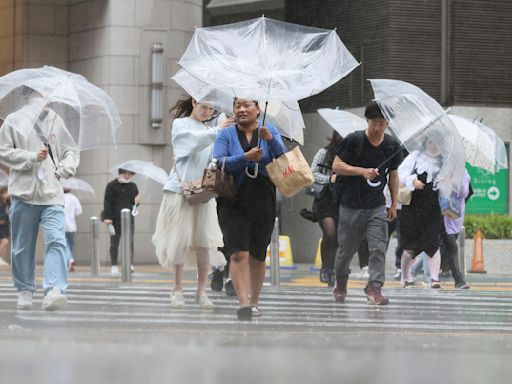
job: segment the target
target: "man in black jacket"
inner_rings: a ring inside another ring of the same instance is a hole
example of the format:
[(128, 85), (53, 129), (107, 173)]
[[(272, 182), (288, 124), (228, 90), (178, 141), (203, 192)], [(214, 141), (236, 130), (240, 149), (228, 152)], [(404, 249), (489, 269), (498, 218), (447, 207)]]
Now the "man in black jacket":
[[(121, 233), (121, 210), (126, 208), (132, 210), (133, 206), (139, 204), (140, 200), (140, 196), (138, 190), (137, 185), (131, 181), (134, 173), (120, 168), (118, 171), (118, 177), (107, 184), (104, 200), (104, 209), (100, 217), (104, 223), (110, 226), (110, 254), (112, 266), (111, 273), (115, 275), (119, 275), (118, 262), (118, 250)], [(130, 242), (133, 254), (134, 216), (131, 216), (131, 237)], [(131, 266), (132, 271), (133, 273), (133, 266)]]

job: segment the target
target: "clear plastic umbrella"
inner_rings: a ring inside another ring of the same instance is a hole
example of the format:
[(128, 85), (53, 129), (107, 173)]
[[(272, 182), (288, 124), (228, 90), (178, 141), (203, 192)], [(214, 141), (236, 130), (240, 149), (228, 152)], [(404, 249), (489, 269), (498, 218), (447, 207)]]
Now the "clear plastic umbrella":
[(10, 114), (17, 111), (23, 111), (30, 123), (17, 127), (24, 136), (29, 135), (33, 130), (34, 125), (47, 108), (54, 110), (63, 120), (66, 127), (80, 150), (84, 150), (115, 145), (115, 133), (121, 124), (120, 117), (113, 101), (104, 91), (87, 81), (83, 76), (49, 66), (39, 68), (21, 69), (0, 77), (0, 119), (5, 119)]
[(358, 130), (363, 130), (367, 128), (367, 121), (364, 119), (352, 113), (338, 109), (322, 108), (317, 110), (320, 115), (335, 131), (339, 133), (342, 138), (344, 138), (350, 134)]
[(492, 129), (477, 121), (471, 121), (463, 117), (455, 115), (448, 115), (454, 124), (463, 140), (466, 161), (473, 166), (482, 168), (492, 173), (508, 168), (507, 161), (506, 148), (503, 141)]
[(338, 81), (357, 67), (358, 63), (343, 44), (335, 30), (321, 29), (283, 22), (262, 17), (256, 19), (225, 25), (196, 29), (190, 43), (178, 64), (194, 77), (219, 89), (228, 87), (234, 96), (259, 100), (279, 100), (283, 101), (298, 100), (317, 94)]
[(8, 185), (9, 177), (9, 175), (5, 172), (2, 170), (0, 170), (0, 187), (4, 187)]
[[(229, 116), (233, 114), (233, 108), (234, 94), (227, 88), (220, 89), (215, 87), (200, 80), (187, 73), (185, 70), (181, 69), (172, 78), (191, 96), (197, 101), (203, 103), (211, 105), (219, 111)], [(268, 103), (265, 118), (265, 123), (270, 124), (277, 128), (282, 135), (303, 145), (303, 130), (305, 126), (301, 111), (297, 101), (272, 101)], [(260, 105), (264, 105), (266, 101), (259, 101)]]
[(142, 177), (145, 179), (149, 179), (159, 184), (163, 185), (167, 180), (168, 175), (166, 171), (150, 162), (143, 161), (139, 160), (130, 160), (119, 164), (111, 169), (111, 174), (117, 175), (119, 169), (123, 169), (131, 172), (135, 174), (134, 177)]
[(61, 179), (61, 184), (63, 188), (67, 188), (73, 191), (77, 191), (83, 193), (90, 194), (94, 196), (95, 195), (95, 191), (91, 185), (87, 182), (85, 180), (78, 178), (72, 177), (68, 179)]
[(390, 128), (399, 139), (404, 147), (410, 152), (417, 150), (424, 151), (426, 140), (430, 139), (440, 152), (442, 159), (442, 167), (434, 182), (439, 189), (442, 195), (448, 197), (452, 191), (458, 192), (463, 178), (465, 165), (464, 148), (461, 138), (451, 120), (441, 106), (431, 97), (418, 87), (403, 81), (383, 79), (372, 79), (371, 84), (375, 94), (375, 99), (388, 122)]

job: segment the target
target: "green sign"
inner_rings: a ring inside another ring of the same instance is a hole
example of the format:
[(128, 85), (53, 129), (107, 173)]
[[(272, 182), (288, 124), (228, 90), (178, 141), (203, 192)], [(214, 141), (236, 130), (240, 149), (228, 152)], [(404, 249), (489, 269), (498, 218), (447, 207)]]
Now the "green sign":
[(466, 205), (466, 214), (508, 214), (508, 169), (504, 169), (494, 174), (480, 168), (476, 168), (466, 164), (467, 170), (471, 177), (471, 184), (474, 193)]

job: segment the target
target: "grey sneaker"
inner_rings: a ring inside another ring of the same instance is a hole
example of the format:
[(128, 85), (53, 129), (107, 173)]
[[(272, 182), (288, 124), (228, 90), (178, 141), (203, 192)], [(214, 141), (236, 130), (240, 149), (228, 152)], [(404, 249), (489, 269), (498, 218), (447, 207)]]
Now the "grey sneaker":
[(205, 293), (200, 296), (196, 296), (195, 299), (195, 301), (201, 308), (206, 309), (212, 309), (214, 308), (214, 304), (212, 302)]
[(62, 293), (60, 289), (54, 286), (46, 295), (43, 299), (42, 309), (46, 311), (52, 311), (60, 309), (66, 306), (67, 302), (66, 296)]
[(19, 309), (29, 310), (32, 309), (33, 303), (33, 293), (32, 291), (24, 290), (26, 291), (22, 291), (18, 292), (18, 296), (17, 307)]

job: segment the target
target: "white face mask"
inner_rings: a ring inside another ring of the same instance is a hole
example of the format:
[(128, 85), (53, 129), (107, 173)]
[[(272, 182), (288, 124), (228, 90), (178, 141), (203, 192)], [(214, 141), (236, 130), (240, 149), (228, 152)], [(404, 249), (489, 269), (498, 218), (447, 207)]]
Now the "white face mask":
[(117, 182), (123, 183), (127, 183), (131, 182), (131, 178), (130, 176), (127, 180), (124, 176), (119, 176), (117, 180), (119, 181)]

